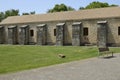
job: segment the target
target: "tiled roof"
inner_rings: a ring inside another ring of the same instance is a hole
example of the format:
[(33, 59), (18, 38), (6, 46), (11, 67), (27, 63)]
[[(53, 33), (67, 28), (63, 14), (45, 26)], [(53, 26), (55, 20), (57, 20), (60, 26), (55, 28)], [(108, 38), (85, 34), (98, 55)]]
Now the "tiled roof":
[(24, 23), (38, 22), (42, 22), (55, 21), (60, 21), (71, 20), (75, 20), (90, 19), (105, 18), (120, 17), (120, 7), (109, 7), (107, 8), (103, 8), (91, 9), (85, 10), (73, 11), (59, 12), (53, 13), (43, 14), (31, 15), (15, 16), (9, 17), (5, 19), (0, 23), (1, 25), (4, 24), (9, 24)]

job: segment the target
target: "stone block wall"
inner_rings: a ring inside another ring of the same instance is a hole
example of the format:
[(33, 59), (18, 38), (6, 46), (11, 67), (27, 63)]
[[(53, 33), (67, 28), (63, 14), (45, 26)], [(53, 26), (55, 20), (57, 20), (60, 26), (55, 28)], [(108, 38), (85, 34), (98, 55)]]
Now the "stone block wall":
[[(20, 41), (19, 36), (20, 36), (19, 34), (20, 30), (19, 30), (21, 26), (25, 25), (29, 25), (29, 32), (28, 30), (29, 36), (29, 45), (30, 43), (33, 44), (37, 44), (38, 37), (37, 33), (38, 29), (37, 31), (37, 25), (44, 24), (46, 24), (46, 31), (47, 29), (46, 36), (46, 44), (49, 45), (55, 45), (56, 43), (56, 34), (55, 36), (56, 25), (59, 23), (65, 23), (64, 32), (64, 45), (72, 45), (72, 27), (73, 23), (77, 22), (81, 22), (81, 31), (80, 35), (82, 36), (81, 39), (80, 43), (84, 45), (87, 44), (97, 44), (97, 29), (98, 25), (97, 22), (100, 21), (107, 21), (107, 26), (108, 24), (107, 31), (107, 42), (106, 40), (107, 45), (114, 46), (120, 46), (120, 35), (118, 35), (118, 27), (120, 27), (120, 19), (118, 18), (113, 18), (109, 19), (105, 18), (106, 19), (95, 19), (87, 20), (89, 19), (83, 20), (75, 20), (63, 21), (59, 21), (43, 22), (30, 23), (18, 24), (2, 25), (0, 26), (4, 26), (4, 33), (5, 31), (4, 39), (4, 43), (7, 44), (8, 44), (8, 27), (11, 26), (15, 25), (17, 26), (17, 30), (19, 31), (16, 32), (17, 38), (16, 36), (17, 40), (16, 38), (18, 44), (21, 44), (19, 43)], [(88, 35), (84, 35), (84, 28), (87, 28), (88, 30)], [(33, 30), (33, 36), (31, 36), (30, 31)]]

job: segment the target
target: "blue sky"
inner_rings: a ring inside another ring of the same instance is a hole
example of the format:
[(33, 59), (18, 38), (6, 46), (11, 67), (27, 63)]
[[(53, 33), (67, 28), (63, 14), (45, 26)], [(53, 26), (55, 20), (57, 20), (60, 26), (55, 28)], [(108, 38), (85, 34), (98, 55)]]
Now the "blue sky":
[[(7, 10), (14, 9), (19, 9), (19, 11), (20, 13), (27, 12), (35, 11), (37, 14), (42, 13), (46, 13), (48, 9), (49, 9), (53, 8), (55, 4), (59, 4), (63, 3), (68, 6), (70, 6), (76, 9), (79, 9), (79, 7), (83, 7), (94, 1), (96, 0), (94, 0), (0, 0), (0, 12), (3, 12)], [(102, 2), (106, 2), (110, 4), (115, 4), (120, 5), (120, 0), (97, 0), (98, 1)]]

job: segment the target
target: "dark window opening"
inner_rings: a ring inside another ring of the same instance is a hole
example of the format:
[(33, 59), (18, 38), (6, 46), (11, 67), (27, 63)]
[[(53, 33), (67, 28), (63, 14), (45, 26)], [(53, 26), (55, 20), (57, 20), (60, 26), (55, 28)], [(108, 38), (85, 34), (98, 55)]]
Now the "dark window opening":
[(56, 36), (56, 29), (54, 29), (54, 36)]
[(118, 27), (118, 35), (120, 35), (120, 27)]
[(30, 30), (30, 36), (33, 37), (34, 35), (34, 30)]
[(84, 36), (88, 36), (88, 28), (84, 28), (83, 30), (83, 34)]

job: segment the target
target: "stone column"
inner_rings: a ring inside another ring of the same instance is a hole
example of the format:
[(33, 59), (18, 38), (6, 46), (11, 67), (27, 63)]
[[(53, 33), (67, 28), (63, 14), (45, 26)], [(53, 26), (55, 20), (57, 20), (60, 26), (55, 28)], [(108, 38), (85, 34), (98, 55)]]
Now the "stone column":
[(59, 46), (63, 46), (64, 44), (64, 31), (65, 23), (60, 23), (56, 25), (56, 45)]
[(4, 33), (5, 31), (3, 26), (0, 26), (0, 44), (3, 44), (5, 41), (5, 34)]
[(39, 24), (41, 25), (37, 25), (37, 44), (40, 45), (45, 45), (47, 41), (47, 33), (46, 24)]
[(20, 30), (19, 35), (19, 44), (24, 45), (25, 44), (29, 44), (29, 25), (23, 25), (22, 27), (21, 25), (19, 32)]
[(8, 29), (8, 44), (16, 44), (17, 42), (17, 26), (9, 26)]
[(72, 28), (72, 45), (75, 46), (80, 46), (81, 42), (81, 22), (75, 22), (77, 23), (73, 23)]
[(107, 45), (106, 46), (107, 40), (107, 21), (98, 21), (97, 24), (98, 24), (98, 28), (96, 29), (98, 29), (97, 34), (97, 43), (98, 47), (106, 47)]

